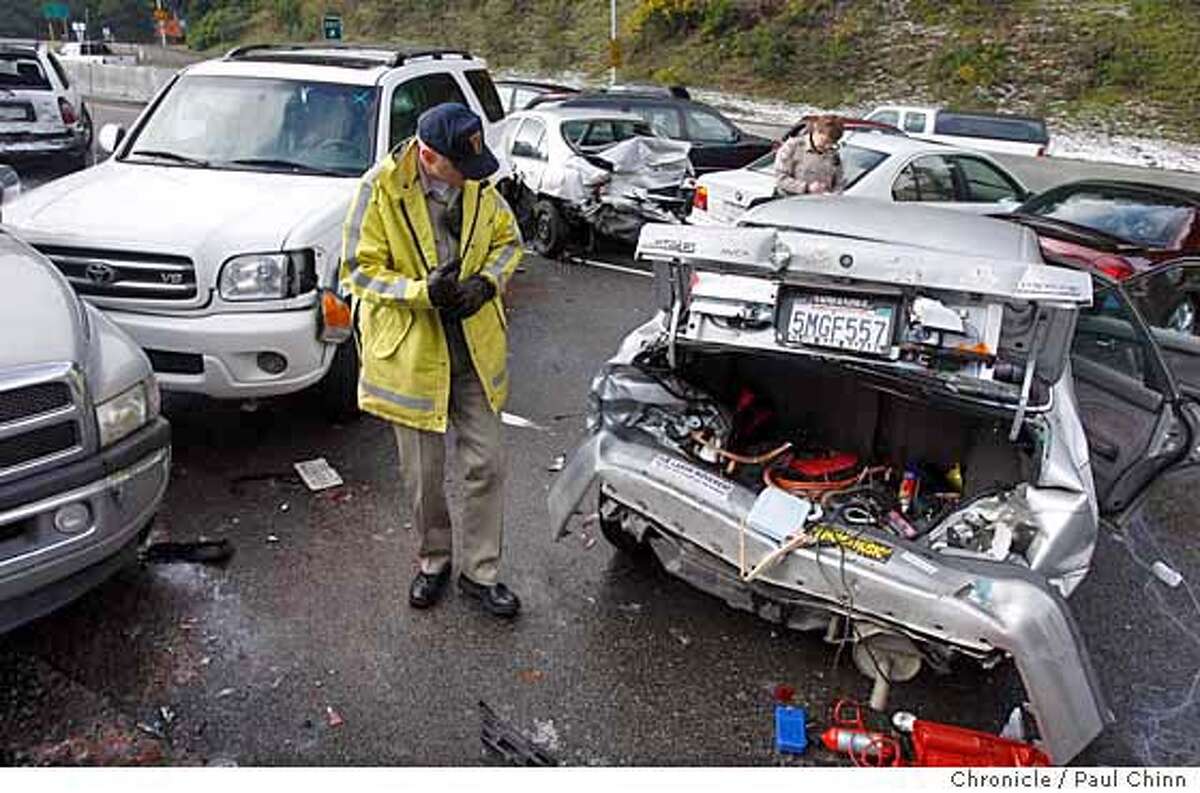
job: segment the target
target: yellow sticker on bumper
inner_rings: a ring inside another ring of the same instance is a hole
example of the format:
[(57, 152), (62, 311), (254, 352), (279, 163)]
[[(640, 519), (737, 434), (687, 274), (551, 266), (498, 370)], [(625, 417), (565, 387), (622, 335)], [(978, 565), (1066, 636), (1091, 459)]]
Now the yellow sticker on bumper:
[(857, 535), (837, 527), (826, 525), (820, 525), (808, 531), (818, 543), (831, 543), (859, 556), (876, 561), (885, 562), (889, 561), (895, 551), (892, 547), (870, 538)]

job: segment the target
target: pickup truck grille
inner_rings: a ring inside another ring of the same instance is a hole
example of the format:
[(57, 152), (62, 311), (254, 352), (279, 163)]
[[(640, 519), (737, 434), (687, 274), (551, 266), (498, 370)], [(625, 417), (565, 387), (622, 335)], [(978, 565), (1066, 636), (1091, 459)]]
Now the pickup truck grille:
[(0, 373), (0, 483), (23, 476), (81, 457), (86, 451), (85, 439), (91, 427), (87, 419), (81, 383), (70, 364), (54, 364)]
[(197, 289), (194, 264), (184, 257), (157, 254), (66, 248), (55, 246), (39, 246), (39, 250), (56, 265), (80, 295), (157, 300), (189, 300), (196, 297)]

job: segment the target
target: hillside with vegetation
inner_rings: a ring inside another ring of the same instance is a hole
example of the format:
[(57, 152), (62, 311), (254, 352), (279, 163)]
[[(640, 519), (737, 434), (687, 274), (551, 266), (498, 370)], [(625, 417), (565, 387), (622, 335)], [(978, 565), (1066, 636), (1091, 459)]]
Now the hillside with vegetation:
[[(621, 79), (679, 83), (827, 107), (854, 107), (885, 100), (907, 100), (1036, 113), (1116, 130), (1188, 140), (1200, 140), (1200, 0), (659, 0), (619, 0)], [(188, 46), (207, 51), (250, 40), (304, 40), (319, 37), (322, 16), (329, 11), (343, 15), (347, 39), (463, 45), (487, 57), (493, 66), (543, 74), (571, 72), (600, 79), (608, 68), (608, 0), (166, 0), (188, 23)], [(70, 0), (74, 9), (91, 3), (93, 19), (115, 9), (150, 11), (152, 0)], [(38, 7), (36, 0), (0, 0), (0, 28), (10, 5)], [(124, 22), (115, 26), (118, 35), (144, 36), (147, 29)]]

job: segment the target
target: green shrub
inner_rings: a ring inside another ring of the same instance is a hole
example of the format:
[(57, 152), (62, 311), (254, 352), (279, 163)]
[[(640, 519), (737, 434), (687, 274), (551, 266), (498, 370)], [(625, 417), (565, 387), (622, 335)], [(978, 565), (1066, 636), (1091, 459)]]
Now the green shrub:
[(967, 88), (986, 87), (998, 84), (1009, 76), (1012, 67), (1010, 54), (1007, 46), (999, 42), (973, 42), (966, 43), (942, 53), (933, 63), (933, 78), (952, 87)]

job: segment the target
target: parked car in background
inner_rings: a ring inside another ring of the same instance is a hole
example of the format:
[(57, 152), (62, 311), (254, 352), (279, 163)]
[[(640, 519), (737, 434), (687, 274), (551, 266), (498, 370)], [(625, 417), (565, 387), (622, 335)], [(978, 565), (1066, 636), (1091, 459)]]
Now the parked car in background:
[(0, 348), (0, 634), (54, 610), (81, 595), (136, 558), (138, 541), (145, 537), (169, 483), (170, 428), (159, 414), (159, 390), (146, 356), (129, 337), (99, 311), (80, 300), (50, 261), (0, 227), (0, 264), (7, 286), (0, 298), (0, 329), (6, 341)]
[(1048, 153), (1050, 138), (1044, 119), (1017, 115), (956, 111), (932, 107), (916, 106), (884, 105), (867, 114), (866, 119), (895, 126), (911, 136), (927, 140), (945, 142), (972, 149), (1004, 154), (1043, 156)]
[(558, 84), (515, 79), (495, 80), (495, 85), (506, 113), (510, 113), (528, 108), (535, 102), (555, 101), (568, 98), (579, 93), (578, 89)]
[(506, 120), (497, 155), (513, 176), (503, 187), (526, 230), (526, 237), (539, 254), (552, 257), (562, 252), (570, 241), (587, 241), (593, 233), (635, 244), (640, 226), (649, 221), (680, 221), (690, 207), (690, 180), (692, 173), (688, 144), (659, 137), (640, 116), (607, 108), (580, 108), (547, 105), (515, 113)]
[(709, 106), (677, 95), (678, 91), (667, 88), (651, 90), (640, 87), (631, 87), (626, 90), (587, 92), (557, 103), (563, 107), (578, 108), (597, 108), (636, 114), (648, 123), (662, 137), (691, 143), (691, 160), (697, 174), (742, 167), (772, 150), (772, 143), (769, 139), (742, 131), (717, 110)]
[[(1036, 230), (1045, 260), (1099, 271), (1121, 282), (1177, 259), (1200, 256), (1200, 193), (1180, 188), (1129, 181), (1085, 180), (1060, 185), (1033, 197), (1005, 217)], [(1200, 335), (1200, 292), (1192, 285), (1176, 284), (1172, 300), (1155, 300), (1155, 305), (1167, 312), (1159, 316), (1149, 310), (1150, 317), (1170, 329)]]
[[(840, 144), (846, 195), (892, 202), (930, 204), (980, 214), (988, 214), (1017, 207), (1030, 193), (1017, 177), (985, 154), (955, 147), (914, 139), (884, 129), (853, 127)], [(748, 210), (775, 198), (775, 152), (770, 152), (745, 168), (708, 174), (698, 178), (688, 223), (733, 225)]]
[(31, 191), (5, 212), (9, 225), (52, 260), (86, 299), (101, 308), (147, 351), (163, 388), (245, 401), (316, 387), (327, 412), (337, 416), (357, 410), (358, 359), (354, 343), (349, 344), (351, 313), (337, 294), (343, 224), (362, 174), (414, 134), (420, 113), (447, 100), (467, 105), (481, 117), (490, 143), (504, 113), (484, 62), (460, 51), (281, 45), (245, 47), (181, 70), (129, 130), (107, 125), (97, 137), (112, 157), (98, 166)]
[(75, 171), (88, 165), (93, 139), (93, 126), (90, 114), (81, 96), (56, 57), (43, 45), (0, 44), (0, 162), (23, 163), (34, 161)]
[[(603, 534), (622, 552), (656, 556), (665, 570), (729, 605), (790, 628), (832, 637), (874, 684), (872, 706), (884, 711), (891, 684), (914, 678), (927, 663), (942, 673), (967, 665), (1016, 667), (1039, 747), (1057, 764), (1069, 763), (1113, 718), (1067, 600), (1089, 574), (1102, 517), (1122, 526), (1155, 481), (1200, 463), (1200, 406), (1195, 402), (1200, 342), (1177, 334), (1149, 332), (1119, 283), (1042, 262), (1033, 232), (981, 216), (840, 196), (783, 199), (754, 209), (736, 228), (646, 225), (637, 252), (654, 267), (658, 314), (629, 334), (593, 379), (586, 403), (587, 433), (547, 495), (551, 530), (561, 537), (573, 515), (593, 514)], [(896, 492), (901, 477), (922, 482), (910, 499)], [(1200, 275), (1199, 260), (1172, 275), (1181, 281)]]
[(138, 61), (137, 53), (133, 52), (119, 53), (109, 43), (102, 41), (65, 42), (59, 50), (59, 55), (65, 60), (92, 63), (124, 65), (136, 65)]

